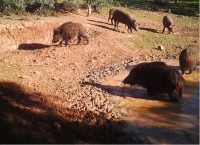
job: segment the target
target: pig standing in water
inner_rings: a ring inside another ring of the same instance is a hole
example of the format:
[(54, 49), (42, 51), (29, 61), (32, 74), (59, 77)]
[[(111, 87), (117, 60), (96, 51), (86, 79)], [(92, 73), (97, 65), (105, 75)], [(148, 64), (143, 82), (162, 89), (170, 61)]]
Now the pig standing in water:
[(168, 66), (163, 62), (153, 62), (149, 63), (145, 62), (146, 63), (141, 63), (134, 66), (134, 67), (129, 74), (122, 82), (125, 84), (136, 85), (136, 84), (145, 87), (147, 90), (148, 94), (153, 94), (157, 92), (162, 93), (167, 93), (171, 100), (173, 101), (177, 101), (179, 102), (182, 96), (182, 93), (184, 85), (184, 79), (180, 73), (176, 70)]
[(165, 31), (165, 28), (168, 28), (169, 33), (169, 35), (171, 31), (173, 34), (173, 24), (172, 19), (168, 16), (167, 15), (163, 17), (163, 23), (164, 29), (163, 27), (162, 35)]
[(192, 73), (195, 69), (199, 62), (199, 46), (197, 45), (189, 45), (188, 48), (183, 49), (181, 53), (180, 52), (179, 61), (180, 67), (183, 75), (184, 75), (186, 70), (189, 70), (189, 74), (193, 74)]

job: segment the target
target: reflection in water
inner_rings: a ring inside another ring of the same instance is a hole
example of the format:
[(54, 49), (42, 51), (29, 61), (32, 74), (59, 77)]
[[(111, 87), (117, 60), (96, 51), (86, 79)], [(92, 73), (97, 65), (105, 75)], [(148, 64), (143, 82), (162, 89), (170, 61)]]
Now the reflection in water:
[[(108, 78), (102, 82), (102, 87), (106, 90), (112, 95), (112, 99), (119, 102), (119, 105), (114, 108), (120, 111), (126, 117), (128, 121), (127, 126), (125, 130), (130, 134), (135, 131), (146, 143), (151, 143), (158, 144), (160, 143), (165, 144), (174, 144), (178, 143), (183, 144), (199, 143), (199, 68), (191, 74), (185, 74), (184, 76), (186, 83), (183, 93), (182, 99), (180, 103), (175, 103), (170, 101), (167, 95), (163, 94), (158, 96), (148, 96), (146, 91), (143, 87), (135, 86), (131, 87), (127, 85), (124, 87), (121, 81), (129, 74), (130, 68), (128, 68), (125, 72), (118, 76)], [(179, 70), (178, 60), (163, 60), (169, 65), (174, 68)]]

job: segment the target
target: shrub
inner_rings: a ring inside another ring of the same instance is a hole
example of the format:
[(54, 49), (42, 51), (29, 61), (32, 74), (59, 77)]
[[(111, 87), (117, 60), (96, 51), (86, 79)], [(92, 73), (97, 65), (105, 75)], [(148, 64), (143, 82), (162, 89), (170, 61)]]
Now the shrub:
[(33, 12), (42, 13), (46, 11), (47, 10), (54, 10), (55, 8), (54, 4), (55, 4), (54, 0), (26, 0), (26, 11), (29, 12)]
[(0, 0), (0, 12), (7, 15), (11, 13), (13, 13), (17, 14), (25, 12), (25, 8), (26, 6), (24, 0)]
[(48, 13), (50, 12), (51, 13), (50, 11), (54, 11), (55, 7), (55, 1), (53, 0), (0, 0), (0, 13), (4, 14), (5, 15), (10, 15), (12, 13), (16, 14), (20, 14), (25, 12), (29, 12), (31, 13), (35, 12), (39, 14)]

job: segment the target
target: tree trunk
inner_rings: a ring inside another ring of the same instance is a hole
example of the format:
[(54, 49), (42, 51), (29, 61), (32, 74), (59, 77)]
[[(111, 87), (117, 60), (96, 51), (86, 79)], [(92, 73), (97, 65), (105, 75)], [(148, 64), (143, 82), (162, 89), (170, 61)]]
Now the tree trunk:
[(175, 4), (179, 3), (178, 0), (175, 0), (174, 4), (175, 2)]
[(92, 9), (91, 0), (86, 0), (86, 1), (88, 8), (88, 12), (87, 16), (91, 15)]

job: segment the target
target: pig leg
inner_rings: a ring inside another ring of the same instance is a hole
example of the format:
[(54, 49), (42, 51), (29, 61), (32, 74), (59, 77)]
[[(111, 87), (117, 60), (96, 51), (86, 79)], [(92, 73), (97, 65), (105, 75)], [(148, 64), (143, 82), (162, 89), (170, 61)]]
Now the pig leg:
[(113, 18), (111, 18), (111, 23), (113, 26)]
[(64, 39), (63, 39), (65, 43), (65, 47), (68, 43), (69, 38), (66, 36), (64, 36)]
[(171, 100), (175, 102), (180, 102), (180, 97), (176, 95), (173, 95), (173, 93), (168, 93), (168, 95), (170, 99)]
[(117, 29), (119, 30), (118, 26), (119, 22), (118, 20), (117, 22)]
[(130, 30), (130, 33), (132, 33), (132, 29), (129, 25), (128, 28), (128, 33)]
[(171, 28), (169, 26), (168, 29), (169, 35), (171, 31)]
[(86, 39), (88, 45), (89, 41), (89, 40), (87, 36), (84, 36), (85, 40)]
[(69, 45), (68, 44), (68, 40), (65, 40), (65, 46)]
[(185, 73), (185, 69), (181, 69), (182, 73), (183, 76)]
[(189, 74), (192, 74), (193, 70), (191, 68), (189, 71)]
[(77, 44), (79, 44), (81, 40), (81, 37), (78, 37), (78, 41)]
[(163, 34), (165, 30), (165, 25), (162, 32), (162, 34)]
[(65, 41), (66, 40), (61, 40), (59, 44), (61, 47)]
[(117, 22), (115, 20), (114, 23), (115, 21), (114, 26), (115, 31), (116, 30)]

